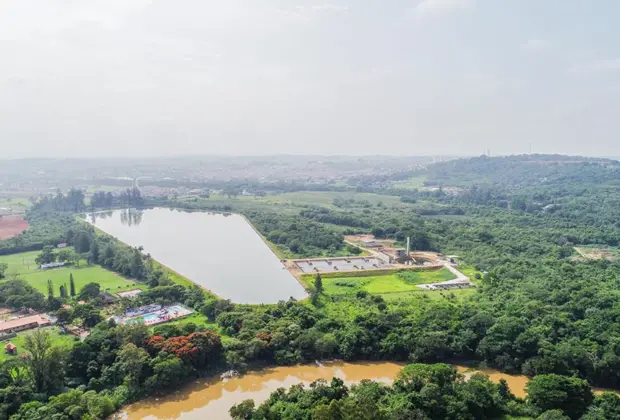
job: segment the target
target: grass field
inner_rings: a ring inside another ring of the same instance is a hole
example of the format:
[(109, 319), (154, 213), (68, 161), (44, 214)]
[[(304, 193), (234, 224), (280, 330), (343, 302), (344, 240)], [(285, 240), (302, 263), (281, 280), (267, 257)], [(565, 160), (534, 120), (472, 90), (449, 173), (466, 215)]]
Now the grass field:
[(371, 205), (376, 205), (380, 202), (389, 206), (402, 204), (399, 197), (393, 196), (381, 195), (370, 193), (346, 192), (331, 192), (309, 191), (286, 193), (278, 195), (271, 195), (264, 198), (264, 199), (274, 203), (278, 203), (287, 202), (298, 205), (304, 204), (311, 205), (333, 206), (333, 200), (337, 198), (347, 200), (352, 199), (358, 201), (368, 201)]
[(73, 273), (76, 288), (79, 292), (82, 286), (90, 282), (95, 282), (100, 284), (102, 290), (108, 290), (112, 292), (133, 288), (142, 288), (143, 285), (132, 280), (126, 279), (97, 265), (92, 266), (88, 266), (83, 261), (80, 267), (74, 266), (64, 267), (47, 270), (39, 270), (37, 265), (34, 261), (39, 252), (36, 251), (16, 254), (4, 256), (0, 256), (0, 261), (8, 264), (7, 275), (18, 274), (23, 279), (40, 291), (45, 294), (47, 293), (47, 279), (52, 280), (56, 294), (61, 284), (65, 283), (69, 284), (69, 275)]
[[(76, 341), (75, 336), (68, 334), (61, 334), (58, 327), (51, 326), (42, 328), (42, 329), (51, 333), (52, 341), (54, 345), (63, 346), (69, 348), (73, 346)], [(4, 341), (0, 343), (3, 346), (9, 342), (17, 346), (18, 354), (17, 352), (17, 357), (26, 352), (23, 346), (25, 337), (33, 332), (33, 330), (19, 332), (16, 337)], [(0, 353), (0, 362), (15, 356), (7, 355), (2, 350)]]
[[(326, 294), (338, 295), (354, 293), (358, 291), (365, 291), (372, 294), (383, 295), (398, 295), (403, 298), (405, 294), (416, 293), (426, 293), (416, 285), (440, 282), (453, 279), (454, 275), (444, 267), (442, 269), (433, 271), (412, 271), (412, 270), (383, 275), (356, 277), (345, 277), (323, 278), (324, 289)], [(306, 283), (313, 283), (313, 279), (306, 277)]]
[(401, 299), (409, 299), (413, 296), (425, 298), (432, 300), (440, 300), (453, 297), (457, 299), (461, 299), (476, 293), (476, 289), (472, 288), (467, 289), (457, 289), (445, 291), (428, 291), (419, 289), (413, 291), (385, 294), (381, 296), (387, 301), (393, 301)]
[(426, 176), (418, 176), (416, 177), (412, 177), (406, 180), (402, 181), (397, 181), (392, 184), (393, 188), (412, 190), (417, 189), (424, 186), (424, 182), (427, 180)]
[(217, 205), (221, 206), (225, 205), (229, 205), (237, 209), (247, 209), (264, 208), (272, 211), (276, 209), (280, 212), (295, 214), (299, 211), (294, 208), (306, 205), (322, 206), (333, 208), (333, 200), (337, 198), (345, 200), (368, 201), (371, 205), (376, 205), (380, 202), (388, 206), (404, 206), (399, 197), (369, 193), (347, 192), (328, 191), (324, 192), (320, 191), (302, 191), (280, 194), (270, 194), (263, 197), (259, 197), (239, 196), (235, 198), (229, 198), (223, 195), (213, 195), (207, 199), (201, 198), (182, 198), (178, 201), (194, 201), (202, 204)]
[(30, 201), (25, 198), (14, 198), (0, 197), (0, 214), (23, 214), (32, 205)]

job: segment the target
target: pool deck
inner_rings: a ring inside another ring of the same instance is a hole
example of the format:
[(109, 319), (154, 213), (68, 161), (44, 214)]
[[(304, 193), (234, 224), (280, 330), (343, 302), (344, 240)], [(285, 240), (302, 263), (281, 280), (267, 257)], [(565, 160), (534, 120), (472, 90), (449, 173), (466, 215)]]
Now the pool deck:
[[(146, 312), (131, 312), (125, 316), (118, 316), (113, 318), (120, 324), (127, 324), (142, 321), (145, 325), (149, 326), (162, 324), (173, 320), (183, 318), (194, 313), (195, 311), (183, 305), (177, 303), (175, 304), (161, 307), (158, 309), (145, 308)], [(154, 318), (146, 320), (145, 317)], [(174, 314), (170, 314), (170, 312), (174, 312)]]

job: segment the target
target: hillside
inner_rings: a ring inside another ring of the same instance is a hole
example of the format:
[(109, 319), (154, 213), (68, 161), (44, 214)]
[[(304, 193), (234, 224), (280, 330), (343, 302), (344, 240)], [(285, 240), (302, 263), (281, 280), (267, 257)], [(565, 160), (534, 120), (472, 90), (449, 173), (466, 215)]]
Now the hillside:
[(474, 158), (453, 160), (431, 165), (424, 170), (423, 174), (426, 178), (424, 186), (440, 186), (469, 187), (473, 185), (499, 186), (509, 188), (529, 186), (565, 185), (571, 183), (582, 183), (592, 185), (609, 183), (620, 179), (620, 162), (614, 160), (557, 155), (521, 155), (492, 158), (484, 156)]

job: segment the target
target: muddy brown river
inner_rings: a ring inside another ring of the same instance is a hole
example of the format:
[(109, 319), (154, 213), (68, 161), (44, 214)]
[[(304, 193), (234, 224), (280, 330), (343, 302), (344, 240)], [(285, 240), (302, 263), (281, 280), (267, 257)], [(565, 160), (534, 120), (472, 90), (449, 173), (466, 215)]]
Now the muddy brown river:
[[(341, 378), (347, 384), (357, 383), (364, 379), (370, 379), (390, 384), (404, 365), (390, 362), (358, 363), (333, 362), (322, 365), (312, 365), (271, 368), (239, 377), (225, 380), (201, 380), (173, 394), (160, 398), (147, 399), (129, 406), (115, 418), (130, 420), (161, 420), (178, 419), (187, 420), (210, 419), (230, 419), (228, 412), (230, 407), (247, 399), (254, 399), (257, 405), (266, 400), (270, 393), (281, 387), (287, 388), (301, 382), (308, 384), (320, 378), (329, 380), (333, 377)], [(462, 366), (455, 366), (459, 372), (468, 375), (474, 372), (486, 373), (495, 383), (504, 378), (514, 394), (521, 397), (525, 397), (525, 388), (528, 378), (520, 375), (510, 375), (487, 369), (475, 370)]]

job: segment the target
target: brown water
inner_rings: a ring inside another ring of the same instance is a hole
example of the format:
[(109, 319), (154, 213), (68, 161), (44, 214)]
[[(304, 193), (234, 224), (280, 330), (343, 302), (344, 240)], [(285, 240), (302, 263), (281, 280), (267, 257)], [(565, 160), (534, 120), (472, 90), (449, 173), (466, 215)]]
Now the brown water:
[(105, 232), (132, 246), (143, 246), (146, 253), (150, 253), (154, 259), (218, 295), (238, 303), (273, 303), (293, 297), (297, 299), (306, 297), (305, 291), (246, 220), (241, 215), (203, 212), (188, 212), (165, 208), (156, 208), (143, 210), (130, 209), (88, 214), (86, 220)]
[[(404, 364), (386, 362), (366, 363), (356, 363), (334, 362), (320, 366), (312, 365), (273, 368), (226, 380), (198, 381), (178, 392), (164, 397), (145, 400), (129, 406), (117, 418), (132, 420), (144, 419), (149, 420), (180, 419), (184, 420), (213, 419), (229, 419), (228, 411), (230, 407), (247, 399), (254, 399), (257, 405), (266, 400), (270, 393), (281, 387), (287, 388), (301, 382), (308, 384), (318, 379), (330, 380), (333, 376), (340, 378), (347, 384), (359, 383), (363, 378), (390, 384), (402, 368)], [(503, 374), (496, 371), (483, 369), (477, 370), (490, 376), (491, 380), (497, 382), (501, 379), (505, 379), (514, 394), (521, 397), (525, 397), (525, 385), (528, 379), (524, 376)], [(475, 371), (463, 366), (455, 366), (459, 372), (468, 375)]]

